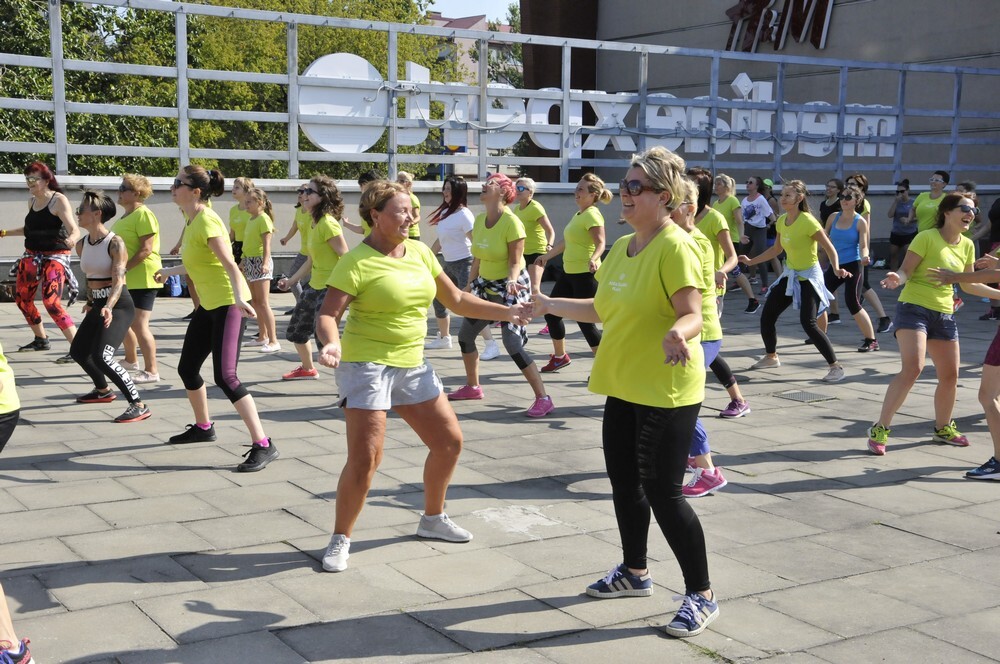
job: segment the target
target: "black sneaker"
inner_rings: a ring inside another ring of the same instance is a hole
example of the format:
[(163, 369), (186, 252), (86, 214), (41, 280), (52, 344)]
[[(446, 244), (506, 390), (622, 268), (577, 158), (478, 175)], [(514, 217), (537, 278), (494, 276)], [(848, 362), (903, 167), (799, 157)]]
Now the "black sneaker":
[(842, 322), (839, 314), (832, 314), (832, 313), (828, 315), (828, 324), (841, 324)]
[(120, 415), (113, 420), (118, 423), (128, 423), (140, 421), (149, 418), (151, 415), (149, 408), (142, 404), (138, 403), (130, 403), (126, 410)]
[(753, 314), (757, 312), (761, 305), (758, 299), (749, 299), (748, 304), (744, 312), (744, 313), (749, 314)]
[(871, 352), (879, 350), (879, 345), (876, 339), (870, 339), (866, 338), (863, 342), (863, 344), (858, 348), (858, 352)]
[(275, 445), (269, 437), (269, 445), (264, 447), (256, 443), (252, 444), (250, 450), (243, 455), (247, 460), (241, 463), (237, 466), (237, 472), (255, 472), (261, 470), (272, 461), (279, 457), (279, 453)]
[(45, 351), (50, 350), (50, 341), (46, 338), (41, 338), (35, 337), (32, 342), (18, 348), (18, 352)]
[(886, 316), (879, 319), (879, 324), (876, 333), (887, 333), (892, 329), (893, 325), (891, 318)]
[(75, 359), (68, 353), (67, 354), (58, 358), (54, 362), (57, 364), (70, 364), (75, 363)]
[(988, 312), (979, 317), (979, 320), (984, 321), (993, 321), (1000, 320), (1000, 316), (998, 316), (998, 311), (994, 308), (989, 308)]
[(180, 444), (204, 442), (211, 442), (217, 439), (214, 429), (214, 425), (212, 425), (206, 430), (196, 425), (192, 424), (187, 426), (183, 433), (173, 436), (167, 442), (171, 444)]

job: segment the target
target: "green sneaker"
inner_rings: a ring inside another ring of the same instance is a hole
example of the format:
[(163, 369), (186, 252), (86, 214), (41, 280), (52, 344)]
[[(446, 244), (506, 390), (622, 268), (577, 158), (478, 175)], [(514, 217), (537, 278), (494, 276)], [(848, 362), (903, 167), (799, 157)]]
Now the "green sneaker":
[(966, 436), (962, 435), (958, 430), (955, 421), (953, 420), (948, 424), (935, 430), (933, 441), (948, 444), (960, 447), (966, 447), (970, 445), (969, 441)]
[(885, 455), (886, 449), (886, 444), (891, 430), (877, 423), (868, 430), (868, 438), (867, 445), (869, 450), (872, 454), (880, 456)]

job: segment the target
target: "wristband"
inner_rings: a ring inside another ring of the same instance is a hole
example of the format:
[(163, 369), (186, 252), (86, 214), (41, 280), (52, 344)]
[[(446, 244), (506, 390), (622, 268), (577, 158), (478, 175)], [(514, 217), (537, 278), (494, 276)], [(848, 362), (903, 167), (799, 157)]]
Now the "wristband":
[(7, 233), (8, 232), (4, 229), (0, 229), (0, 238), (5, 237), (6, 237)]

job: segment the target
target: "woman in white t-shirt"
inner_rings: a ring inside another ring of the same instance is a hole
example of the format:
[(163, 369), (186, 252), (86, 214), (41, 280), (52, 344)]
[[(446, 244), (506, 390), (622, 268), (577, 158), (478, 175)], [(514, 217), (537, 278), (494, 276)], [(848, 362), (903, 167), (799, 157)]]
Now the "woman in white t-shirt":
[[(749, 238), (751, 246), (748, 252), (749, 257), (754, 258), (768, 249), (767, 236), (767, 227), (775, 221), (775, 215), (766, 198), (762, 195), (763, 181), (759, 176), (750, 176), (746, 182), (747, 195), (742, 202), (741, 207), (744, 223), (745, 234)], [(767, 294), (768, 277), (766, 264), (762, 264), (758, 271), (762, 295)]]
[[(431, 214), (428, 223), (436, 228), (438, 237), (431, 248), (440, 258), (444, 272), (459, 289), (466, 289), (473, 260), (471, 249), (471, 234), (474, 224), (474, 216), (467, 206), (468, 185), (462, 176), (450, 176), (445, 180), (442, 190), (442, 203)], [(450, 316), (444, 305), (435, 299), (433, 303), (439, 332), (436, 338), (427, 344), (428, 349), (452, 349), (452, 339), (450, 335)], [(500, 349), (488, 327), (480, 334), (486, 342), (486, 348), (479, 358), (485, 360), (495, 359), (500, 353)]]

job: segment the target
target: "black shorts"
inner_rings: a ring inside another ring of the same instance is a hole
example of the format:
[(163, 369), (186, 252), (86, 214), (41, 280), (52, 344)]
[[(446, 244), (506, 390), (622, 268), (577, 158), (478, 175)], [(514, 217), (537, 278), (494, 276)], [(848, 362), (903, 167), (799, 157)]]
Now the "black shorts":
[(152, 311), (156, 297), (162, 288), (146, 288), (144, 289), (130, 289), (129, 291), (136, 309), (140, 309), (146, 311)]
[(890, 233), (890, 243), (892, 246), (901, 247), (905, 246), (911, 243), (916, 234), (908, 234)]
[(0, 451), (2, 451), (13, 433), (14, 430), (18, 423), (20, 410), (19, 409), (0, 415)]
[(532, 266), (538, 258), (542, 257), (545, 253), (535, 253), (533, 254), (524, 254), (523, 258), (525, 259), (526, 268)]

